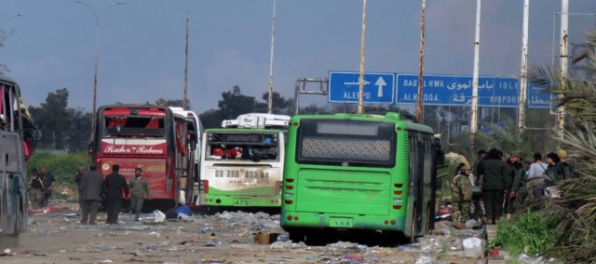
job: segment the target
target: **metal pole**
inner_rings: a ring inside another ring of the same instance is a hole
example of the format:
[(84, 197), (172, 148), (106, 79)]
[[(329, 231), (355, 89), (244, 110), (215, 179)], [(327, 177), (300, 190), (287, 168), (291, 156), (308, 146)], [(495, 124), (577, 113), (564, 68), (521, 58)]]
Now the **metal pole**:
[(272, 22), (271, 37), (270, 58), (270, 64), (269, 81), (269, 85), (268, 106), (268, 113), (272, 114), (273, 86), (273, 69), (274, 53), (274, 49), (275, 27), (275, 22), (276, 6), (276, 2), (277, 1), (273, 0)]
[(474, 57), (473, 80), (472, 102), (471, 117), (470, 126), (470, 130), (472, 137), (476, 134), (478, 127), (478, 80), (479, 64), (480, 42), (480, 28), (481, 6), (481, 0), (477, 0), (476, 21), (475, 33), (474, 52)]
[(183, 109), (187, 110), (188, 109), (187, 100), (188, 78), (188, 61), (189, 41), (189, 16), (187, 13), (186, 25), (186, 29), (185, 48), (185, 59), (184, 80), (184, 93), (182, 105)]
[(365, 53), (365, 42), (366, 20), (366, 14), (367, 0), (363, 0), (362, 26), (361, 41), (361, 50), (360, 65), (359, 88), (359, 97), (358, 110), (358, 114), (363, 114), (364, 112), (363, 101), (364, 92), (363, 94), (364, 84), (364, 75)]
[(417, 119), (419, 123), (423, 123), (423, 82), (424, 61), (425, 41), (425, 18), (426, 0), (422, 0), (421, 17), (421, 23), (420, 44), (419, 67), (418, 89), (417, 106)]
[[(560, 84), (562, 89), (567, 89), (566, 85), (566, 81), (568, 76), (568, 16), (569, 0), (562, 0), (561, 14), (560, 45), (560, 76), (561, 80)], [(557, 122), (558, 126), (558, 135), (561, 140), (564, 138), (565, 112), (565, 107), (561, 105), (558, 108)], [(562, 95), (559, 95), (559, 98), (562, 98)]]
[(520, 91), (518, 111), (518, 130), (520, 133), (523, 132), (525, 125), (525, 119), (527, 103), (527, 87), (528, 82), (527, 78), (528, 70), (528, 40), (529, 8), (530, 0), (524, 0), (523, 22), (522, 41), (521, 73), (520, 76)]
[(94, 140), (95, 133), (96, 105), (97, 92), (98, 76), (98, 68), (99, 46), (99, 36), (100, 20), (100, 16), (107, 12), (111, 8), (118, 5), (126, 4), (126, 2), (119, 2), (111, 5), (106, 8), (98, 15), (94, 8), (88, 4), (82, 1), (76, 1), (75, 3), (81, 4), (86, 7), (91, 11), (95, 18), (96, 22), (96, 44), (95, 48), (94, 71), (94, 80), (92, 112), (91, 129), (92, 140)]

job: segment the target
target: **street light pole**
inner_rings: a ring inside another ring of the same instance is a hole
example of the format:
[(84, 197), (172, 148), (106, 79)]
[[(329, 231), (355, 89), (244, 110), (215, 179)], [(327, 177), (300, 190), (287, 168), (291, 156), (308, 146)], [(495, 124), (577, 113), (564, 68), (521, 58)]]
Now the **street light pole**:
[(94, 138), (95, 132), (96, 106), (97, 90), (98, 76), (97, 78), (98, 72), (98, 68), (99, 46), (99, 36), (100, 20), (101, 16), (111, 8), (115, 6), (120, 5), (126, 4), (126, 2), (119, 2), (111, 5), (105, 8), (99, 15), (93, 7), (86, 3), (82, 1), (76, 1), (77, 4), (81, 4), (87, 8), (91, 11), (95, 18), (96, 24), (96, 44), (95, 48), (94, 71), (94, 82), (93, 95), (92, 112), (91, 129), (92, 141)]

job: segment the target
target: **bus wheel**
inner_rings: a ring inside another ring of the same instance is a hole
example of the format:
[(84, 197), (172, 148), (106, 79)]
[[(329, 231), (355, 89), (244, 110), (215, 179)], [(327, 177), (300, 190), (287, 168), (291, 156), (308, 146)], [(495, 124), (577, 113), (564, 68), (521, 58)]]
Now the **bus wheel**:
[(0, 235), (0, 248), (2, 249), (7, 248), (11, 248), (16, 247), (19, 243), (20, 237), (20, 233), (16, 232), (18, 233), (12, 234), (4, 234)]

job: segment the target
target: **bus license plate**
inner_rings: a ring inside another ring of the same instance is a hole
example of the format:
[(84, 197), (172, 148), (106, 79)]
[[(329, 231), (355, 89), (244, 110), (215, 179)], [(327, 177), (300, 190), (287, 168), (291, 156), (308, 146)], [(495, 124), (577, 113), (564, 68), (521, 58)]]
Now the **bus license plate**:
[(353, 218), (332, 217), (331, 217), (330, 220), (330, 226), (333, 227), (350, 227), (350, 229), (353, 225)]
[(234, 199), (234, 205), (237, 206), (249, 206), (249, 199)]

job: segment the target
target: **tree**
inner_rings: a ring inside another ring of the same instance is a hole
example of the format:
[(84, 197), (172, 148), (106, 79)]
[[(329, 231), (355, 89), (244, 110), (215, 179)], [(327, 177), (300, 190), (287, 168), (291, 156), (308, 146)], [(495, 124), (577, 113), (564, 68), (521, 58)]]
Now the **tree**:
[(218, 106), (221, 112), (219, 116), (223, 119), (233, 119), (237, 118), (240, 114), (250, 113), (255, 111), (256, 101), (254, 97), (248, 96), (242, 94), (239, 86), (235, 85), (231, 91), (225, 92), (222, 93), (222, 100), (218, 100)]
[(29, 110), (38, 127), (41, 131), (42, 135), (38, 146), (43, 148), (60, 149), (69, 151), (76, 150), (84, 150), (90, 139), (90, 131), (91, 113), (82, 113), (82, 110), (76, 110), (68, 107), (68, 99), (69, 93), (66, 88), (62, 88), (48, 94), (44, 103), (41, 103), (39, 107), (34, 107), (30, 106)]
[(559, 224), (557, 228), (562, 234), (554, 248), (546, 249), (547, 255), (556, 257), (569, 263), (596, 263), (596, 134), (594, 130), (596, 126), (596, 30), (587, 35), (586, 41), (590, 48), (573, 63), (586, 62), (588, 75), (578, 77), (572, 77), (562, 76), (558, 70), (542, 68), (538, 68), (530, 77), (533, 82), (544, 87), (556, 95), (561, 96), (560, 105), (565, 106), (568, 114), (565, 122), (570, 124), (566, 126), (563, 140), (556, 137), (567, 150), (574, 167), (574, 174), (578, 177), (560, 182), (557, 187), (562, 191), (561, 199), (553, 199), (552, 204), (547, 210), (551, 217), (557, 220)]
[[(272, 92), (272, 113), (277, 114), (288, 115), (292, 115), (293, 111), (294, 103), (294, 99), (287, 99), (282, 96), (276, 92)], [(257, 103), (256, 109), (261, 110), (258, 112), (267, 112), (268, 108), (268, 99), (270, 93), (266, 92), (261, 96), (265, 103)]]

